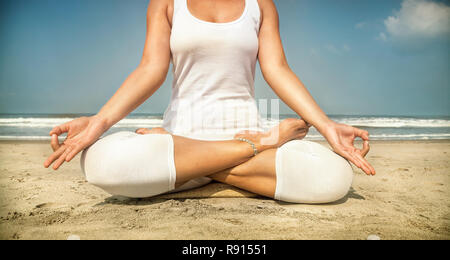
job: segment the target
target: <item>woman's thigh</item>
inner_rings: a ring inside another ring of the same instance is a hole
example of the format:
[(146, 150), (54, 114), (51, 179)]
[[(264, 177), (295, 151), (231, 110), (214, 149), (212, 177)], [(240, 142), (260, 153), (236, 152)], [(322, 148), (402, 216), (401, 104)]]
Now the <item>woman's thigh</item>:
[(111, 194), (138, 198), (149, 197), (170, 191), (175, 188), (176, 174), (174, 161), (173, 140), (171, 135), (162, 134), (140, 135), (132, 132), (122, 131), (103, 137), (84, 151), (81, 156), (81, 166), (88, 182), (101, 188)]
[(348, 192), (351, 186), (353, 178), (353, 171), (349, 162), (328, 148), (318, 143), (304, 140), (294, 140), (284, 145), (278, 149), (276, 156), (276, 171), (277, 179), (275, 199), (297, 203), (329, 203), (343, 198)]

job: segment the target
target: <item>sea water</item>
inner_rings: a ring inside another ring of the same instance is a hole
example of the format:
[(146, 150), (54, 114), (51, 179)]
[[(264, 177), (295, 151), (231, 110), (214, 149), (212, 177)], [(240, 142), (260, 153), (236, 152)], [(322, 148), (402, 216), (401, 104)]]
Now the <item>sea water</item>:
[[(431, 116), (427, 117), (413, 116), (359, 116), (331, 115), (330, 118), (336, 122), (351, 125), (369, 131), (371, 140), (420, 140), (443, 139), (450, 139), (450, 117), (446, 116)], [(47, 114), (0, 114), (0, 140), (50, 140), (49, 132), (53, 127), (69, 121), (81, 116), (89, 116), (84, 114), (61, 114), (57, 115)], [(132, 114), (120, 121), (104, 134), (105, 135), (119, 131), (134, 131), (138, 128), (150, 128), (162, 126), (162, 114)], [(278, 124), (281, 120), (291, 117), (299, 117), (294, 115), (280, 115), (262, 119), (264, 123), (264, 128), (268, 129)], [(320, 133), (312, 127), (305, 140), (324, 140)]]

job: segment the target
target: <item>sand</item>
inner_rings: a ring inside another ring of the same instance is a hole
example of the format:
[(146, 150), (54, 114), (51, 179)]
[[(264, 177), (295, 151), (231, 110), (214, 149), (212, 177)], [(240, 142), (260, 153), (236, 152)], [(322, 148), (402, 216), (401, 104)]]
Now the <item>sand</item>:
[(218, 183), (214, 183), (197, 190), (138, 200), (112, 196), (89, 184), (84, 180), (79, 164), (79, 156), (56, 172), (41, 165), (51, 151), (48, 143), (1, 141), (0, 149), (0, 239), (64, 239), (76, 237), (82, 239), (367, 239), (369, 235), (375, 235), (383, 239), (450, 239), (450, 141), (372, 141), (368, 159), (377, 170), (377, 176), (370, 177), (354, 167), (355, 176), (352, 188), (347, 197), (335, 203), (323, 205), (307, 205), (278, 202)]

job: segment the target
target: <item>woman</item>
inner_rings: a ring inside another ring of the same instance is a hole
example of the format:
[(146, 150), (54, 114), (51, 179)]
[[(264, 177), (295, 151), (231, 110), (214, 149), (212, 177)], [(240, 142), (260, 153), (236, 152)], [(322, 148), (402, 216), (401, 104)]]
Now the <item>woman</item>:
[[(363, 158), (369, 150), (369, 135), (367, 131), (331, 121), (316, 103), (302, 83), (288, 66), (280, 37), (277, 10), (272, 0), (151, 0), (147, 14), (147, 37), (141, 63), (97, 114), (91, 117), (82, 117), (56, 127), (51, 132), (53, 153), (43, 164), (48, 168), (53, 162), (53, 169), (58, 169), (63, 162), (69, 162), (82, 150), (81, 165), (88, 181), (112, 194), (133, 197), (146, 197), (198, 187), (214, 180), (236, 186), (261, 195), (289, 202), (302, 203), (326, 203), (341, 199), (349, 190), (352, 180), (352, 170), (348, 160), (369, 175), (375, 175), (375, 169)], [(120, 132), (101, 138), (102, 134), (155, 93), (165, 80), (171, 61), (173, 65), (173, 80), (171, 101), (164, 115), (163, 128), (139, 129), (135, 132)], [(267, 131), (261, 127), (261, 122), (254, 99), (254, 72), (257, 58), (265, 80), (279, 97), (303, 119), (286, 119), (279, 126)], [(312, 124), (327, 140), (334, 152), (319, 144), (302, 140)], [(363, 150), (354, 147), (353, 142), (357, 136), (364, 140)], [(67, 139), (59, 145), (58, 136), (67, 132)]]

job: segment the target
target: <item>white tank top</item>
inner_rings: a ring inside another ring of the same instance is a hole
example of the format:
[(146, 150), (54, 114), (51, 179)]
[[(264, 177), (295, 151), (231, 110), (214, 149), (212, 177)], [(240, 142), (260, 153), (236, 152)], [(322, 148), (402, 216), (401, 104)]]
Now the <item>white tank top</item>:
[(236, 20), (225, 23), (213, 23), (198, 19), (188, 9), (187, 0), (174, 0), (174, 8), (170, 41), (171, 55), (171, 60), (173, 64), (173, 74), (172, 93), (170, 103), (164, 114), (163, 127), (172, 134), (203, 140), (225, 140), (232, 139), (237, 132), (244, 130), (264, 131), (261, 119), (254, 96), (255, 67), (258, 53), (258, 38), (260, 23), (260, 11), (257, 0), (245, 0), (245, 8), (241, 16)]

